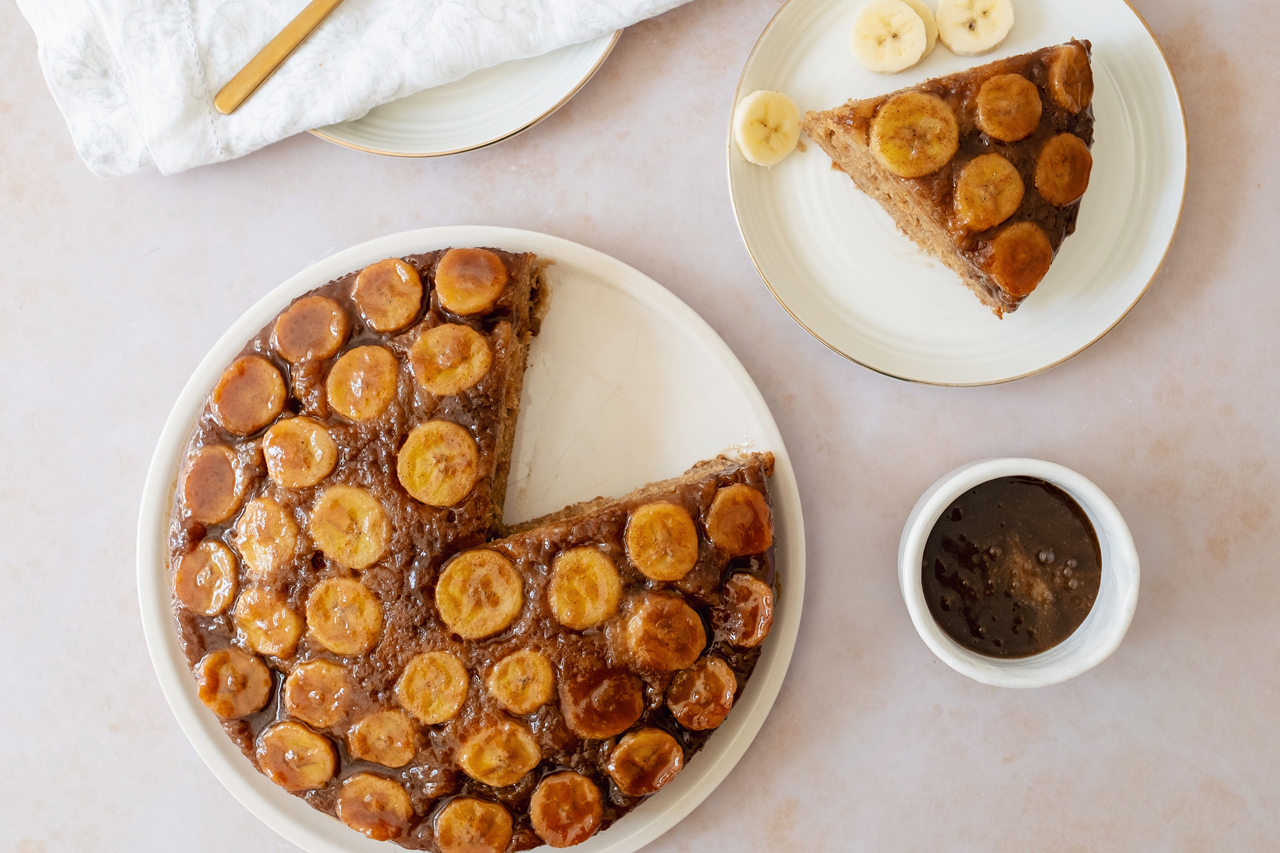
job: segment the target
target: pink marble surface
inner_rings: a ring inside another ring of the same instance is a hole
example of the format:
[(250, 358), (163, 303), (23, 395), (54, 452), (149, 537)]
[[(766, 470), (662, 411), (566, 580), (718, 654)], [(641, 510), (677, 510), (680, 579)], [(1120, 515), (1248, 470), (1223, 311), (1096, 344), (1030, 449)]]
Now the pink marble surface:
[[(773, 300), (750, 264), (734, 223), (724, 176), (725, 125), (740, 66), (778, 0), (700, 0), (628, 31), (596, 79), (565, 108), (533, 131), (490, 149), (436, 161), (391, 160), (353, 153), (303, 135), (229, 164), (165, 179), (153, 174), (102, 182), (81, 166), (38, 70), (33, 37), (11, 2), (0, 9), (0, 447), (0, 615), (0, 850), (22, 853), (82, 850), (293, 850), (234, 801), (203, 766), (169, 714), (146, 654), (137, 609), (134, 560), (135, 511), (154, 442), (176, 393), (213, 341), (264, 290), (333, 251), (385, 233), (439, 224), (484, 222), (547, 231), (611, 253), (663, 283), (700, 313), (737, 353), (773, 408), (795, 464), (805, 505), (809, 560), (804, 622), (786, 686), (758, 738), (729, 780), (651, 850), (1179, 851), (1275, 849), (1280, 843), (1280, 602), (1278, 480), (1280, 473), (1280, 299), (1274, 257), (1280, 218), (1275, 58), (1280, 8), (1266, 1), (1134, 0), (1165, 48), (1182, 89), (1190, 131), (1190, 180), (1182, 226), (1162, 273), (1129, 317), (1093, 348), (1049, 373), (990, 389), (943, 389), (903, 384), (848, 363), (809, 337)], [(1128, 639), (1110, 660), (1074, 682), (1027, 693), (983, 687), (950, 671), (917, 639), (897, 590), (894, 559), (902, 523), (917, 497), (937, 476), (968, 460), (997, 455), (1034, 455), (1070, 465), (1098, 483), (1126, 514), (1143, 561), (1142, 597)]]

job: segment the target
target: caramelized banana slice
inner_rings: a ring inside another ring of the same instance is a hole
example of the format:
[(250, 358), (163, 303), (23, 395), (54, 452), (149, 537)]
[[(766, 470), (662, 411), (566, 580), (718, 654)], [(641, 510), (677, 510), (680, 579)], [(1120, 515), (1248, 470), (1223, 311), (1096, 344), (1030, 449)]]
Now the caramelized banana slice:
[(214, 419), (227, 431), (237, 435), (249, 435), (267, 425), (281, 413), (287, 394), (283, 377), (271, 362), (259, 356), (246, 356), (238, 359), (224, 371), (212, 394), (211, 409)]
[(633, 608), (625, 623), (624, 638), (631, 657), (639, 666), (658, 671), (670, 672), (688, 668), (698, 659), (706, 645), (707, 639), (702, 620), (696, 611), (680, 597), (650, 593), (645, 595)]
[(206, 616), (215, 616), (224, 612), (230, 605), (236, 593), (237, 585), (237, 563), (230, 549), (217, 540), (205, 540), (194, 550), (182, 558), (175, 573), (174, 580), (175, 598), (189, 611)]
[(975, 232), (995, 227), (1016, 212), (1022, 201), (1025, 189), (1021, 176), (1015, 167), (1001, 155), (992, 153), (978, 156), (963, 167), (956, 181), (954, 199), (957, 221), (962, 227)]
[(435, 273), (436, 291), (442, 306), (449, 311), (462, 316), (476, 315), (490, 310), (500, 297), (508, 281), (508, 273), (500, 258), (488, 250), (473, 248), (447, 250), (437, 267)]
[(401, 767), (412, 761), (416, 754), (414, 725), (408, 715), (398, 710), (381, 710), (364, 717), (352, 727), (348, 735), (348, 749), (354, 758), (370, 761), (391, 768)]
[(366, 267), (359, 273), (351, 296), (371, 329), (384, 333), (399, 331), (412, 323), (421, 309), (423, 289), (420, 277), (416, 269), (396, 258), (389, 258)]
[(395, 356), (388, 350), (379, 346), (361, 346), (348, 351), (340, 357), (331, 369), (326, 379), (326, 392), (330, 407), (349, 420), (359, 422), (373, 420), (386, 411), (396, 394), (399, 368)]
[(938, 96), (916, 92), (908, 92), (889, 98), (879, 109), (871, 124), (870, 147), (875, 158), (893, 174), (906, 178), (916, 178), (930, 174), (948, 163), (958, 150), (959, 140), (958, 124), (954, 113), (948, 104)]
[(289, 607), (286, 600), (268, 589), (255, 586), (245, 590), (238, 598), (232, 615), (233, 621), (249, 647), (260, 654), (285, 659), (294, 656), (303, 625), (301, 617)]
[(571, 674), (562, 672), (559, 682), (560, 706), (567, 725), (572, 733), (582, 738), (603, 739), (619, 735), (639, 719), (645, 707), (642, 683), (636, 675), (623, 668), (597, 669), (585, 674)]
[(1051, 97), (1058, 106), (1076, 115), (1089, 107), (1094, 90), (1093, 76), (1088, 55), (1081, 45), (1073, 44), (1066, 44), (1057, 48), (1048, 64), (1048, 89)]
[(425, 331), (413, 344), (410, 351), (410, 366), (420, 386), (436, 396), (456, 395), (476, 385), (489, 371), (492, 361), (492, 351), (485, 337), (470, 327), (457, 324), (444, 324)]
[(228, 720), (244, 717), (264, 707), (269, 697), (272, 681), (269, 671), (261, 659), (233, 647), (229, 647), (206, 654), (197, 665), (195, 672), (199, 697), (203, 703), (221, 719)]
[(321, 646), (338, 655), (354, 655), (366, 653), (374, 646), (382, 630), (383, 613), (381, 603), (368, 588), (358, 581), (350, 578), (331, 578), (319, 582), (309, 595), (306, 608), (306, 618), (310, 637)]
[(979, 128), (990, 137), (1007, 142), (1014, 142), (1029, 136), (1039, 125), (1042, 113), (1042, 103), (1038, 87), (1020, 74), (1004, 74), (991, 77), (982, 84), (976, 98), (976, 122)]
[(455, 716), (461, 708), (468, 694), (469, 676), (464, 664), (454, 655), (442, 650), (417, 654), (407, 665), (396, 686), (396, 696), (399, 704), (425, 725), (433, 725), (445, 722)]
[(296, 552), (299, 529), (291, 515), (274, 498), (262, 497), (249, 502), (236, 523), (233, 543), (239, 551), (245, 567), (245, 574), (252, 580), (265, 582), (292, 560)]
[(707, 533), (713, 545), (733, 556), (741, 556), (765, 552), (772, 543), (772, 514), (767, 502), (761, 493), (744, 484), (735, 484), (719, 490), (714, 499), (706, 521)]
[(441, 619), (450, 630), (464, 639), (475, 640), (490, 636), (506, 629), (520, 613), (523, 603), (523, 582), (511, 561), (493, 550), (477, 549), (459, 555), (449, 562), (440, 575), (435, 589), (435, 602)]
[(612, 753), (606, 769), (622, 793), (629, 797), (638, 797), (655, 793), (673, 779), (683, 766), (683, 752), (678, 742), (667, 732), (654, 728), (645, 728), (628, 734), (622, 738)]
[(339, 564), (358, 570), (364, 569), (376, 562), (386, 551), (392, 534), (391, 525), (381, 503), (367, 491), (356, 487), (336, 485), (326, 488), (317, 501), (310, 517), (309, 531), (316, 544), (325, 555)]
[(769, 634), (773, 620), (773, 593), (770, 587), (761, 580), (746, 574), (736, 574), (727, 582), (722, 602), (712, 610), (712, 623), (716, 633), (732, 645), (742, 648), (753, 648), (761, 644)]
[(498, 804), (464, 796), (453, 799), (438, 813), (434, 821), (435, 837), (442, 853), (504, 853), (511, 844), (513, 833), (513, 820), (507, 809)]
[(284, 682), (284, 705), (289, 714), (316, 728), (330, 728), (340, 723), (350, 710), (355, 690), (354, 685), (346, 667), (329, 661), (319, 660), (298, 665), (290, 674)]
[(596, 626), (616, 613), (621, 599), (621, 579), (613, 561), (599, 549), (588, 545), (561, 552), (554, 558), (551, 575), (547, 588), (548, 604), (555, 618), (561, 624), (574, 630), (583, 630)]
[(471, 778), (496, 788), (504, 787), (515, 784), (540, 763), (542, 757), (538, 743), (529, 727), (515, 720), (505, 719), (479, 731), (462, 742), (458, 756), (459, 767)]
[(513, 713), (521, 716), (530, 714), (553, 699), (555, 688), (554, 672), (550, 661), (543, 653), (535, 649), (525, 649), (506, 656), (495, 665), (486, 682), (487, 689), (500, 706)]
[(260, 768), (272, 781), (291, 792), (321, 788), (332, 778), (336, 768), (336, 755), (332, 743), (325, 737), (298, 723), (282, 722), (267, 728), (258, 739), (256, 754)]
[(603, 815), (603, 799), (598, 787), (587, 777), (572, 771), (562, 771), (543, 778), (532, 796), (529, 807), (531, 822), (536, 833), (550, 847), (561, 848), (580, 844), (592, 836), (600, 826)]
[(1078, 200), (1088, 187), (1092, 164), (1091, 152), (1081, 139), (1069, 133), (1063, 133), (1049, 140), (1042, 149), (1037, 160), (1035, 184), (1038, 193), (1053, 205), (1063, 207)]
[(668, 582), (680, 580), (697, 564), (699, 548), (697, 529), (691, 516), (685, 508), (671, 503), (654, 503), (641, 506), (632, 512), (627, 527), (625, 540), (628, 557), (645, 576), (654, 580)]
[(240, 505), (242, 497), (242, 486), (234, 451), (225, 445), (206, 445), (190, 457), (183, 477), (182, 486), (183, 503), (194, 521), (207, 525), (220, 524), (233, 516)]
[(393, 780), (369, 773), (359, 773), (343, 781), (336, 803), (336, 815), (349, 827), (375, 840), (388, 840), (400, 837), (408, 830), (415, 814), (409, 795), (402, 785)]
[(1008, 226), (998, 233), (992, 242), (983, 266), (992, 276), (1003, 290), (1016, 297), (1025, 296), (1033, 291), (1048, 270), (1053, 259), (1053, 249), (1048, 237), (1041, 228), (1032, 222), (1022, 221)]
[(275, 483), (286, 488), (306, 488), (317, 484), (332, 472), (338, 461), (337, 447), (326, 428), (317, 421), (308, 417), (293, 417), (276, 423), (268, 429), (263, 438), (262, 447), (268, 474)]
[(667, 691), (667, 705), (676, 720), (687, 729), (699, 731), (713, 729), (721, 724), (731, 709), (737, 686), (736, 677), (733, 671), (724, 660), (716, 656), (708, 656), (701, 659), (692, 667), (677, 673)]
[(294, 302), (276, 321), (273, 332), (273, 345), (281, 357), (292, 365), (308, 359), (323, 360), (334, 356), (345, 342), (350, 332), (350, 322), (345, 310), (333, 300), (323, 296), (314, 295), (304, 297)]
[(411, 496), (429, 506), (446, 507), (455, 505), (468, 495), (480, 476), (479, 448), (471, 435), (464, 427), (449, 421), (432, 420), (418, 425), (412, 430), (398, 455), (397, 464), (398, 480)]

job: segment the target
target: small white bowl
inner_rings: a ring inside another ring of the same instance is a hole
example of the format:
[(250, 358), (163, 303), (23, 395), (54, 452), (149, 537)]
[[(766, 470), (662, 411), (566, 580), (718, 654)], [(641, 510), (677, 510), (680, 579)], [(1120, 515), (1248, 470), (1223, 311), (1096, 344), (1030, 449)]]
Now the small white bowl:
[[(1071, 469), (1047, 461), (1025, 458), (1001, 458), (974, 462), (955, 469), (934, 483), (917, 502), (906, 522), (900, 542), (898, 564), (901, 591), (915, 628), (926, 644), (945, 664), (975, 680), (992, 686), (1026, 688), (1047, 686), (1074, 678), (1102, 662), (1120, 645), (1135, 612), (1139, 586), (1139, 560), (1130, 531), (1114, 503), (1092, 482)], [(1101, 581), (1096, 601), (1083, 623), (1063, 642), (1040, 654), (1023, 658), (1000, 659), (977, 654), (959, 645), (942, 630), (929, 611), (922, 588), (922, 564), (925, 542), (942, 513), (964, 492), (986, 481), (1009, 476), (1032, 476), (1054, 484), (1073, 498), (1086, 513), (1099, 540), (1101, 555)]]

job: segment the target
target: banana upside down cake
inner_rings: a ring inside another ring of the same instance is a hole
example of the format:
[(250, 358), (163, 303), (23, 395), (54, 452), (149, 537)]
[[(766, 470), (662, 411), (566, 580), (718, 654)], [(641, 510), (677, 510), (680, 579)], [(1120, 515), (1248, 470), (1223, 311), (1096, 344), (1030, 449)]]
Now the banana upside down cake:
[(170, 528), (169, 556), (177, 629), (201, 699), (257, 768), (280, 786), (372, 838), (444, 853), (502, 851), (582, 843), (670, 782), (724, 720), (753, 670), (772, 623), (775, 590), (773, 524), (767, 481), (774, 461), (768, 453), (700, 462), (679, 478), (647, 485), (620, 499), (597, 498), (514, 528), (503, 527), (501, 513), (527, 353), (543, 301), (542, 266), (533, 255), (463, 248), (381, 261), (298, 298), (246, 345), (212, 390), (191, 435), (179, 474)]

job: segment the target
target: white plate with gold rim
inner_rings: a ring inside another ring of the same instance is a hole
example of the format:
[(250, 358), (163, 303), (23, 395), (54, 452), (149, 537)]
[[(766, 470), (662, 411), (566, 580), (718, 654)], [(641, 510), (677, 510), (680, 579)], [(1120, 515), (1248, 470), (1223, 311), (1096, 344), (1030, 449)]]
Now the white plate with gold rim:
[(432, 88), (373, 108), (361, 118), (312, 130), (313, 134), (336, 144), (371, 153), (407, 157), (432, 157), (464, 152), (497, 143), (534, 126), (564, 105), (587, 83), (603, 63), (621, 35), (620, 30), (583, 43), (567, 46), (538, 56), (511, 61), (477, 71), (455, 82)]
[(877, 75), (859, 67), (849, 46), (849, 34), (864, 0), (789, 0), (764, 30), (745, 64), (734, 100), (760, 88), (786, 92), (803, 111), (828, 109), (849, 100), (874, 96), (991, 61), (1077, 38), (1090, 40), (1093, 48), (1095, 133), (1091, 184), (1083, 199), (1076, 232), (1065, 241), (1046, 278), (1017, 311), (999, 320), (959, 283), (956, 276), (903, 235), (880, 205), (856, 189), (813, 141), (770, 170), (746, 162), (729, 136), (728, 168), (731, 197), (742, 237), (763, 280), (786, 310), (814, 336), (839, 353), (874, 370), (903, 379), (943, 385), (988, 385), (1031, 375), (1065, 361), (1105, 335), (1136, 303), (1156, 274), (1172, 241), (1185, 195), (1187, 160), (1186, 126), (1178, 90), (1161, 50), (1141, 18), (1122, 0), (1014, 0), (1016, 22), (1008, 37), (991, 55), (958, 57), (940, 43), (918, 66), (896, 75)]
[(622, 494), (643, 483), (680, 474), (693, 463), (731, 449), (772, 451), (777, 462), (770, 485), (774, 508), (779, 595), (774, 625), (753, 676), (727, 719), (672, 783), (607, 829), (575, 849), (584, 853), (632, 853), (652, 841), (690, 813), (729, 773), (757, 734), (781, 687), (797, 636), (804, 590), (805, 554), (800, 499), (791, 463), (771, 413), (748, 374), (720, 338), (694, 311), (650, 278), (610, 256), (558, 237), (508, 228), (457, 225), (406, 232), (360, 244), (313, 265), (272, 290), (231, 326), (200, 364), (178, 398), (164, 426), (145, 483), (138, 529), (138, 586), (145, 638), (164, 694), (183, 731), (212, 772), (241, 803), (280, 835), (311, 853), (389, 852), (400, 848), (367, 839), (268, 781), (243, 755), (200, 701), (173, 625), (170, 587), (165, 561), (169, 513), (182, 452), (205, 399), (223, 371), (250, 338), (299, 295), (379, 259), (453, 246), (490, 246), (535, 253), (549, 260), (550, 309), (530, 349), (504, 517), (512, 524), (600, 494)]

